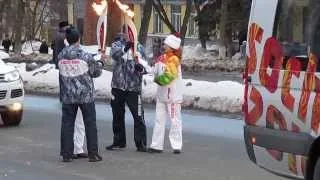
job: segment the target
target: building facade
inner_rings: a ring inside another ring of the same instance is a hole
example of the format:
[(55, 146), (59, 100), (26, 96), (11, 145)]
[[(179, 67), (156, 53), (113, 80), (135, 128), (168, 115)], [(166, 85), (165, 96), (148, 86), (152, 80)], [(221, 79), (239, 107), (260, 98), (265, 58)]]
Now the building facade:
[[(181, 27), (186, 10), (186, 0), (162, 0), (163, 5), (169, 19), (177, 31), (179, 32)], [(154, 8), (153, 9), (150, 21), (148, 33), (151, 35), (166, 35), (170, 33), (170, 31), (168, 27), (161, 21), (160, 17)], [(135, 12), (134, 21), (138, 30), (140, 30), (141, 20), (143, 15), (143, 11), (144, 1), (146, 0), (126, 0), (122, 2), (125, 3), (129, 5), (134, 11)], [(189, 21), (189, 23), (188, 30), (186, 36), (189, 37), (197, 36), (197, 27), (196, 23), (194, 19), (196, 16), (196, 12), (194, 7)]]

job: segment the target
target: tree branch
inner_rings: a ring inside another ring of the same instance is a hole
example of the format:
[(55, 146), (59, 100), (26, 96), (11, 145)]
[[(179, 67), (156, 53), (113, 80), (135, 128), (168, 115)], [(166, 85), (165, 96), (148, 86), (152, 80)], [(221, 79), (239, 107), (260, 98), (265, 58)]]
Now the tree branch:
[(159, 1), (161, 0), (157, 0), (157, 4), (154, 0), (152, 0), (153, 5), (155, 9), (159, 15), (161, 19), (168, 27), (171, 32), (171, 33), (175, 33), (176, 31), (174, 27), (171, 23), (165, 11), (161, 2)]
[(148, 0), (150, 1), (146, 1), (146, 3), (144, 5), (143, 12), (143, 16), (140, 27), (139, 38), (138, 38), (140, 43), (144, 45), (146, 44), (147, 37), (148, 33), (148, 29), (152, 12), (152, 1)]
[(185, 45), (184, 44), (184, 40), (186, 35), (188, 23), (189, 23), (191, 13), (192, 9), (192, 0), (187, 0), (187, 5), (185, 15), (183, 21), (183, 23), (181, 27), (181, 37), (182, 41), (181, 46)]
[(200, 6), (198, 1), (196, 0), (194, 0), (194, 3), (197, 14), (198, 17), (200, 13)]
[(40, 30), (41, 30), (46, 18), (48, 17), (48, 13), (46, 13), (45, 17), (44, 14), (48, 5), (48, 0), (45, 0), (43, 7), (39, 16), (39, 23), (35, 29), (35, 30), (34, 34), (36, 35), (39, 31)]

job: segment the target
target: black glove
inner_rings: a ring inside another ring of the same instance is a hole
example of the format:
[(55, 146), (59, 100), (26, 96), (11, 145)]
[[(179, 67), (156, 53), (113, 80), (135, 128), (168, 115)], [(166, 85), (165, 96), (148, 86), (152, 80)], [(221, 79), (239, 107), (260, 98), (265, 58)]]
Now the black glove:
[(105, 63), (101, 60), (97, 60), (95, 63), (96, 67), (99, 67), (97, 68), (103, 69), (105, 65)]
[(145, 71), (144, 67), (140, 64), (138, 62), (136, 65), (135, 63), (134, 69), (135, 67), (135, 72), (142, 73), (146, 72)]
[(134, 43), (130, 41), (128, 41), (128, 43), (127, 41), (124, 49), (124, 52), (126, 52), (135, 45), (134, 44)]

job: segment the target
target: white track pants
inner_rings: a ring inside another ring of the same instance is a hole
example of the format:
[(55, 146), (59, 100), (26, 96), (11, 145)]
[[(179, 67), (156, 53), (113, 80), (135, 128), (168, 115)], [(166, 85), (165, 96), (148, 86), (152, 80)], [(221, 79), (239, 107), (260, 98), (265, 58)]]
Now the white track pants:
[(74, 154), (77, 154), (84, 153), (85, 134), (85, 127), (84, 125), (82, 113), (80, 109), (78, 109), (78, 110), (75, 122), (74, 131)]
[(182, 130), (181, 109), (181, 104), (171, 103), (165, 103), (157, 102), (156, 107), (156, 118), (154, 127), (153, 131), (152, 142), (150, 146), (151, 148), (159, 150), (163, 150), (165, 131), (165, 130), (166, 121), (169, 117), (171, 124), (169, 135), (169, 139), (171, 144), (171, 147), (175, 150), (181, 150), (182, 148)]

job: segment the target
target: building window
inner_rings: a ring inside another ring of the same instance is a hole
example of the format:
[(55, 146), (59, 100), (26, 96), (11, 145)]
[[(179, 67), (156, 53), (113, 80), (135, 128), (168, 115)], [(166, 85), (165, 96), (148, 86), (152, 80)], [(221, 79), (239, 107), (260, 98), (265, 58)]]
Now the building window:
[(153, 29), (154, 33), (163, 33), (163, 24), (161, 20), (160, 15), (155, 11), (157, 10), (152, 11), (154, 12), (154, 27)]
[(189, 23), (189, 36), (196, 36), (198, 33), (198, 26), (196, 21), (195, 20), (195, 19), (197, 15), (197, 12), (196, 14), (195, 10), (191, 13)]
[(180, 32), (181, 22), (181, 6), (179, 5), (171, 5), (171, 21), (174, 27), (177, 32)]

